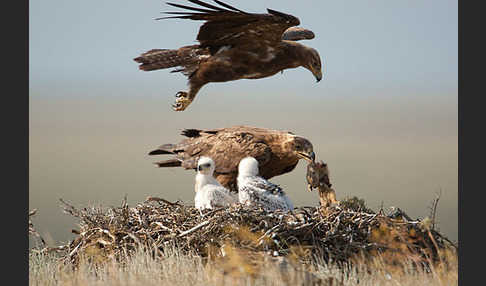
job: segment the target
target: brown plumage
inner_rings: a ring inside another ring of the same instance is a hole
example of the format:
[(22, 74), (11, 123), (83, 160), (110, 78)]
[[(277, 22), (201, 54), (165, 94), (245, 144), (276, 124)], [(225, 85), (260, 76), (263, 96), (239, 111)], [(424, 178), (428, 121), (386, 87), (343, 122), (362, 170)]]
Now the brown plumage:
[(300, 159), (304, 159), (308, 161), (313, 161), (315, 156), (311, 142), (304, 138), (288, 132), (247, 126), (235, 126), (233, 127), (208, 130), (186, 129), (181, 133), (187, 138), (176, 144), (165, 144), (150, 152), (149, 155), (171, 154), (176, 156), (168, 160), (155, 163), (158, 167), (182, 167), (186, 169), (195, 169), (200, 156), (210, 157), (215, 163), (216, 167), (214, 177), (224, 186), (237, 193), (236, 179), (238, 174), (238, 165), (241, 159), (250, 156), (255, 158), (259, 163), (260, 176), (268, 179), (292, 171)]
[(326, 208), (332, 204), (340, 203), (336, 200), (336, 195), (329, 178), (329, 170), (327, 164), (322, 161), (315, 162), (310, 162), (307, 167), (307, 173), (306, 177), (308, 185), (308, 190), (312, 191), (317, 188), (319, 192), (320, 204), (323, 208)]
[(212, 5), (198, 0), (187, 0), (204, 8), (194, 7), (171, 3), (167, 4), (176, 7), (186, 9), (186, 12), (165, 12), (176, 16), (158, 19), (174, 18), (206, 21), (199, 29), (197, 37), (198, 45), (185, 46), (178, 49), (154, 49), (142, 54), (134, 60), (140, 64), (139, 69), (149, 71), (175, 67), (174, 72), (181, 72), (189, 78), (189, 92), (179, 91), (173, 108), (177, 111), (185, 110), (194, 99), (199, 90), (206, 84), (212, 82), (223, 82), (244, 79), (257, 79), (271, 76), (285, 69), (303, 67), (311, 71), (319, 82), (322, 77), (320, 56), (316, 50), (296, 42), (298, 40), (314, 38), (314, 32), (296, 27), (300, 23), (299, 18), (267, 8), (268, 14), (257, 14), (244, 12), (220, 1), (212, 0), (221, 6)]

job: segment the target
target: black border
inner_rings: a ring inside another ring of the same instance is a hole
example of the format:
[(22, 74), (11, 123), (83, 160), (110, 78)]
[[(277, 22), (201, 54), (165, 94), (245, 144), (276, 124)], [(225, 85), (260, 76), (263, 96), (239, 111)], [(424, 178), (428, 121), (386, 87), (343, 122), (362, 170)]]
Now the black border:
[(482, 275), (484, 264), (475, 259), (483, 255), (484, 236), (482, 236), (483, 220), (484, 200), (478, 197), (483, 193), (484, 184), (480, 179), (484, 177), (483, 166), (478, 166), (480, 151), (485, 146), (485, 142), (482, 138), (484, 133), (484, 105), (475, 101), (484, 97), (484, 86), (479, 85), (480, 81), (484, 81), (481, 68), (485, 67), (479, 59), (484, 58), (484, 24), (480, 20), (484, 19), (484, 10), (469, 4), (477, 2), (459, 1), (458, 6), (458, 82), (459, 93), (458, 100), (458, 122), (459, 126), (458, 143), (458, 160), (459, 164), (458, 187), (459, 233), (458, 237), (459, 245), (459, 285), (481, 285)]
[[(29, 8), (28, 1), (15, 1), (9, 3), (2, 18), (2, 56), (2, 108), (1, 117), (2, 127), (1, 138), (3, 155), (6, 155), (6, 161), (2, 160), (3, 169), (1, 178), (4, 183), (2, 187), (2, 241), (4, 262), (9, 263), (3, 271), (5, 275), (1, 278), (7, 280), (2, 284), (21, 285), (28, 285), (29, 281), (28, 270), (28, 253), (29, 247), (28, 226), (29, 161), (29, 87), (28, 83), (29, 73), (28, 59), (29, 55)], [(12, 10), (19, 12), (12, 14)]]

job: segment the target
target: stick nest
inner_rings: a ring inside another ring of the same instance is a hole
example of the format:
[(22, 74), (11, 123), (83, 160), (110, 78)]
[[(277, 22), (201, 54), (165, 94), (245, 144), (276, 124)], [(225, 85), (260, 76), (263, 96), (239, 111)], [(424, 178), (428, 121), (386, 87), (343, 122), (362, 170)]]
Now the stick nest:
[(143, 248), (156, 255), (162, 254), (166, 248), (175, 246), (185, 252), (198, 254), (203, 257), (224, 256), (224, 248), (230, 246), (252, 253), (276, 256), (293, 257), (304, 263), (319, 260), (327, 262), (331, 260), (338, 263), (352, 263), (353, 259), (380, 255), (394, 261), (399, 261), (405, 255), (416, 260), (418, 264), (430, 263), (440, 259), (440, 251), (446, 249), (456, 249), (455, 245), (433, 228), (433, 224), (429, 219), (413, 220), (400, 209), (395, 209), (387, 215), (381, 209), (377, 214), (365, 207), (363, 201), (355, 198), (342, 201), (340, 205), (324, 209), (320, 207), (299, 207), (288, 213), (280, 212), (268, 212), (260, 208), (244, 206), (238, 204), (230, 207), (200, 212), (192, 206), (185, 205), (180, 202), (170, 202), (163, 199), (149, 197), (146, 201), (130, 208), (125, 199), (121, 206), (104, 209), (100, 207), (93, 207), (78, 209), (61, 200), (65, 212), (79, 219), (79, 230), (72, 230), (78, 236), (67, 245), (43, 250), (56, 250), (63, 253), (62, 259), (75, 265), (79, 264), (80, 259), (87, 258), (93, 261), (104, 261), (108, 259), (123, 261), (139, 248)]

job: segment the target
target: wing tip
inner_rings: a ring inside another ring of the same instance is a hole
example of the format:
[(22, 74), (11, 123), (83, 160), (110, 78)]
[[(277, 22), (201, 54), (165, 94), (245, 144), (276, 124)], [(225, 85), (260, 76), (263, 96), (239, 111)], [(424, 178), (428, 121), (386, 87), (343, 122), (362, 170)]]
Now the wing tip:
[(153, 150), (148, 153), (148, 155), (155, 155), (164, 154), (160, 152), (163, 150), (155, 149), (157, 150)]
[(168, 167), (179, 167), (183, 164), (182, 163), (180, 160), (176, 159), (168, 159), (170, 160), (156, 162), (152, 163), (157, 167), (159, 168)]
[(195, 137), (199, 137), (202, 130), (196, 129), (184, 129), (181, 133), (182, 136), (190, 137), (191, 138)]
[(299, 25), (300, 25), (300, 20), (296, 17), (292, 15), (288, 14), (278, 11), (268, 8), (267, 9), (268, 13), (272, 15), (278, 16), (286, 19), (290, 21), (294, 26)]

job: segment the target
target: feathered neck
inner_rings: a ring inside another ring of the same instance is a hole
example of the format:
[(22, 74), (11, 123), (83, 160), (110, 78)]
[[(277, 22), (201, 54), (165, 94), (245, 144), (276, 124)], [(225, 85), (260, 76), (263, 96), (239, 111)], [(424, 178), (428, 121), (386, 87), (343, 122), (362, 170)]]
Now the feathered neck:
[(213, 176), (204, 174), (198, 173), (195, 180), (196, 181), (195, 186), (195, 192), (196, 192), (206, 185), (210, 184), (213, 185), (222, 186)]

